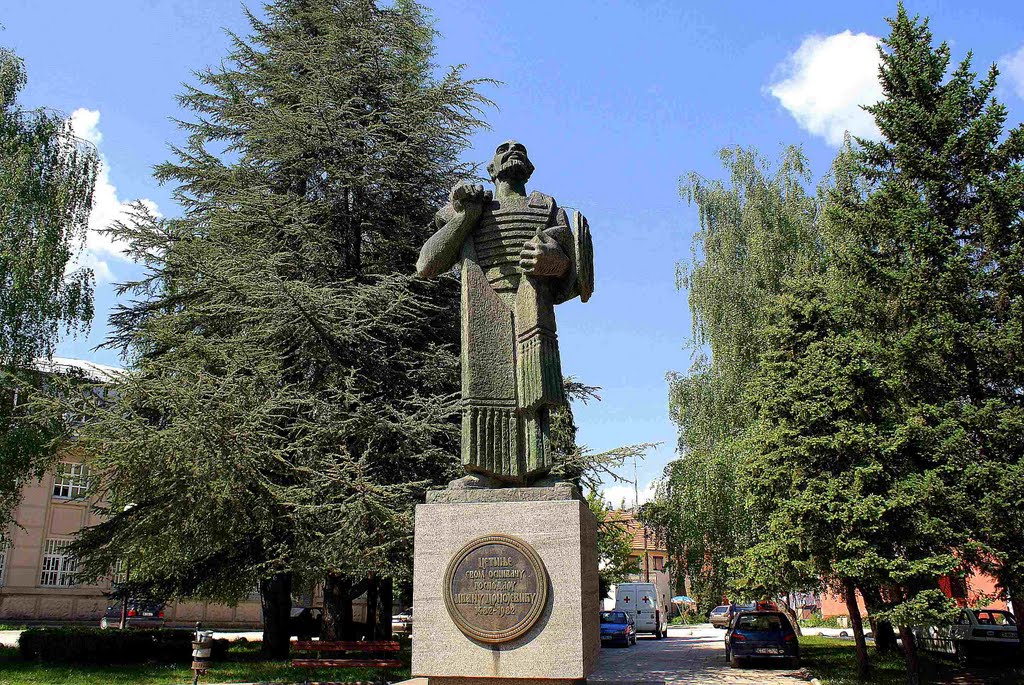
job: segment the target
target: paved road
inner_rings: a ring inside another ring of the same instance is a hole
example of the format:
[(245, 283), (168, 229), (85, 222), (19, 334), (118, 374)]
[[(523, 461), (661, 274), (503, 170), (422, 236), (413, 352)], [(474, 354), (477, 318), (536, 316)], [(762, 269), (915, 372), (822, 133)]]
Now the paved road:
[(634, 648), (603, 647), (597, 670), (587, 682), (609, 685), (788, 685), (810, 682), (810, 678), (806, 672), (783, 668), (731, 668), (724, 659), (723, 631), (718, 629), (696, 627), (683, 629), (671, 628), (667, 639), (657, 640), (650, 636), (641, 636)]

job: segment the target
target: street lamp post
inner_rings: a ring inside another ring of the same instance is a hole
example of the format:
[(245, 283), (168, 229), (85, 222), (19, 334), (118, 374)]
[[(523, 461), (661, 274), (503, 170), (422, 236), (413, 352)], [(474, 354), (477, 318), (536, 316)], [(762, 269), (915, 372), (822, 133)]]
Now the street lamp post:
[[(128, 600), (129, 561), (127, 556), (124, 561), (124, 578), (122, 584), (122, 601), (121, 614), (119, 628), (125, 630), (127, 623), (127, 614), (128, 610), (127, 606)], [(123, 511), (126, 513), (136, 506), (133, 502), (125, 505)]]

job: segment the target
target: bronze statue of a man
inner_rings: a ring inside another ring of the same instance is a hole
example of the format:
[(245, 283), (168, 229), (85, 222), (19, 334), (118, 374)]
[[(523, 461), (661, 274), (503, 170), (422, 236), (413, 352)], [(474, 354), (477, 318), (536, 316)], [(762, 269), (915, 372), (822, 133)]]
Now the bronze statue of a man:
[(585, 303), (593, 291), (593, 245), (585, 217), (575, 212), (573, 232), (565, 212), (550, 196), (534, 191), (528, 195), (525, 186), (534, 169), (522, 144), (511, 140), (500, 144), (487, 168), (495, 187), (494, 195), (479, 185), (463, 184), (452, 189), (449, 202), (435, 216), (436, 231), (423, 247), (417, 264), (417, 276), (429, 279), (461, 262), (462, 314), (462, 461), (468, 475), (452, 485), (464, 487), (485, 487), (495, 485), (530, 485), (545, 481), (553, 466), (549, 442), (549, 411), (565, 402), (553, 306), (579, 296)]

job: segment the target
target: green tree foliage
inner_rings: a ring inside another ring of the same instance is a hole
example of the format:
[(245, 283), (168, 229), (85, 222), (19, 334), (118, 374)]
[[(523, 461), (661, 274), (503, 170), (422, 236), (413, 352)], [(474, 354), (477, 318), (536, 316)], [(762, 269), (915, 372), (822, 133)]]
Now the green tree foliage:
[(189, 138), (157, 172), (159, 180), (176, 184), (175, 198), (185, 210), (179, 218), (157, 219), (138, 206), (133, 220), (114, 229), (148, 270), (145, 278), (120, 287), (135, 299), (114, 314), (111, 344), (126, 349), (133, 370), (116, 385), (120, 400), (112, 410), (96, 409), (79, 439), (103, 477), (98, 493), (110, 502), (109, 519), (84, 533), (79, 549), (88, 572), (101, 575), (119, 558), (137, 560), (132, 577), (156, 594), (237, 600), (263, 584), (269, 652), (282, 652), (280, 607), (293, 582), (316, 582), (326, 575), (373, 579), (387, 585), (410, 577), (413, 506), (425, 489), (453, 478), (457, 453), (458, 289), (453, 277), (426, 283), (412, 280), (413, 265), (435, 209), (455, 182), (474, 171), (459, 160), (487, 102), (457, 68), (435, 78), (432, 28), (419, 4), (402, 1), (383, 7), (367, 0), (282, 0), (266, 6), (266, 21), (250, 15), (251, 37), (232, 36), (234, 47), (221, 67), (197, 74), (198, 85), (187, 87), (179, 102), (195, 116), (179, 123)]
[(1005, 131), (1007, 108), (993, 98), (999, 72), (994, 64), (980, 81), (974, 73), (970, 54), (950, 72), (950, 51), (945, 42), (934, 47), (927, 21), (909, 17), (901, 6), (885, 44), (881, 76), (886, 99), (870, 109), (885, 139), (881, 142), (863, 142), (856, 172), (872, 186), (868, 201), (841, 207), (837, 221), (849, 221), (874, 254), (854, 253), (853, 259), (880, 294), (878, 307), (867, 315), (885, 312), (896, 353), (894, 363), (907, 396), (909, 419), (920, 425), (921, 440), (954, 474), (961, 473), (960, 488), (971, 493), (969, 510), (981, 516), (969, 522), (973, 541), (988, 544), (980, 557), (965, 551), (963, 557), (993, 569), (1005, 590), (1018, 597), (1024, 593), (1021, 550), (1024, 495), (1019, 487), (1022, 449), (1017, 438), (1024, 416), (1022, 404), (1024, 335), (1021, 312), (1024, 307), (1024, 125)]
[(599, 566), (599, 594), (602, 599), (610, 596), (610, 587), (619, 583), (628, 581), (630, 577), (640, 572), (640, 560), (633, 555), (632, 535), (624, 521), (616, 517), (614, 511), (599, 492), (592, 490), (587, 497), (587, 502), (598, 523), (597, 539)]
[(694, 365), (686, 375), (670, 373), (670, 410), (679, 430), (679, 459), (667, 465), (656, 500), (643, 509), (646, 522), (659, 530), (679, 568), (691, 579), (693, 591), (703, 611), (720, 603), (732, 576), (727, 560), (748, 544), (753, 523), (736, 475), (745, 450), (744, 437), (754, 418), (743, 396), (766, 345), (763, 332), (772, 300), (783, 290), (785, 278), (796, 272), (813, 268), (819, 259), (822, 241), (817, 229), (818, 204), (805, 188), (809, 181), (805, 158), (799, 148), (789, 147), (774, 167), (752, 150), (729, 148), (720, 153), (729, 181), (708, 180), (692, 173), (683, 188), (684, 197), (698, 206), (701, 229), (695, 235), (692, 259), (678, 266), (678, 286), (687, 289), (693, 328)]
[[(760, 421), (748, 469), (762, 507), (773, 510), (762, 545), (814, 572), (878, 593), (883, 603), (876, 615), (899, 625), (906, 646), (912, 645), (908, 626), (947, 621), (951, 604), (937, 588), (939, 576), (964, 574), (972, 567), (993, 567), (1006, 588), (1013, 589), (1020, 562), (1020, 513), (1018, 428), (1021, 422), (1020, 322), (1023, 129), (1004, 135), (1005, 109), (992, 98), (998, 72), (994, 67), (978, 82), (969, 57), (951, 72), (948, 46), (934, 46), (927, 22), (908, 16), (901, 5), (881, 49), (884, 100), (869, 108), (884, 138), (878, 142), (859, 140), (838, 158), (822, 221), (830, 244), (824, 273), (794, 280), (774, 311), (769, 346), (749, 395)], [(911, 683), (918, 678), (913, 647), (905, 650)], [(770, 554), (756, 546), (748, 554), (753, 560)]]
[(0, 531), (6, 531), (24, 484), (44, 471), (52, 460), (46, 427), (29, 423), (23, 411), (16, 407), (37, 389), (38, 379), (30, 371), (37, 358), (50, 358), (61, 333), (79, 332), (88, 326), (93, 316), (93, 274), (88, 268), (72, 268), (73, 258), (84, 242), (98, 165), (96, 150), (73, 135), (70, 123), (63, 115), (43, 109), (27, 111), (19, 106), (16, 98), (27, 82), (23, 62), (11, 51), (0, 48)]

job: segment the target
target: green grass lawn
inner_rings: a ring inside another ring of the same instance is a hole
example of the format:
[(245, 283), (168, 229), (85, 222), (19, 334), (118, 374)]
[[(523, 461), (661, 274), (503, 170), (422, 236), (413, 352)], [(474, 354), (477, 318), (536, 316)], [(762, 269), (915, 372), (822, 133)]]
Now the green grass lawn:
[[(801, 636), (800, 641), (802, 665), (806, 668), (825, 685), (861, 685), (856, 673), (856, 655), (853, 641), (815, 636)], [(870, 649), (872, 672), (870, 683), (881, 685), (902, 685), (906, 680), (902, 656), (898, 655), (881, 659), (877, 657), (872, 646)]]
[[(872, 672), (866, 682), (857, 679), (855, 647), (853, 641), (813, 636), (800, 637), (802, 665), (825, 685), (903, 685), (906, 681), (904, 663), (901, 653), (881, 658), (876, 653), (873, 646), (868, 645)], [(983, 663), (968, 669), (961, 668), (953, 661), (931, 653), (922, 653), (922, 683), (985, 683), (989, 685), (1024, 685), (1024, 669), (1019, 664), (1015, 667), (1000, 667), (991, 663)]]
[[(186, 665), (142, 664), (115, 666), (42, 664), (22, 661), (14, 648), (0, 647), (0, 685), (126, 685), (181, 685), (192, 682), (192, 673)], [(333, 681), (375, 681), (381, 672), (370, 669), (293, 669), (287, 661), (265, 661), (260, 659), (258, 643), (232, 644), (227, 661), (213, 664), (207, 675), (200, 679), (201, 683), (272, 682), (281, 683), (302, 683), (305, 679)], [(387, 679), (393, 681), (409, 678), (409, 668), (404, 669), (388, 671)], [(408, 662), (408, 651), (403, 655)]]

